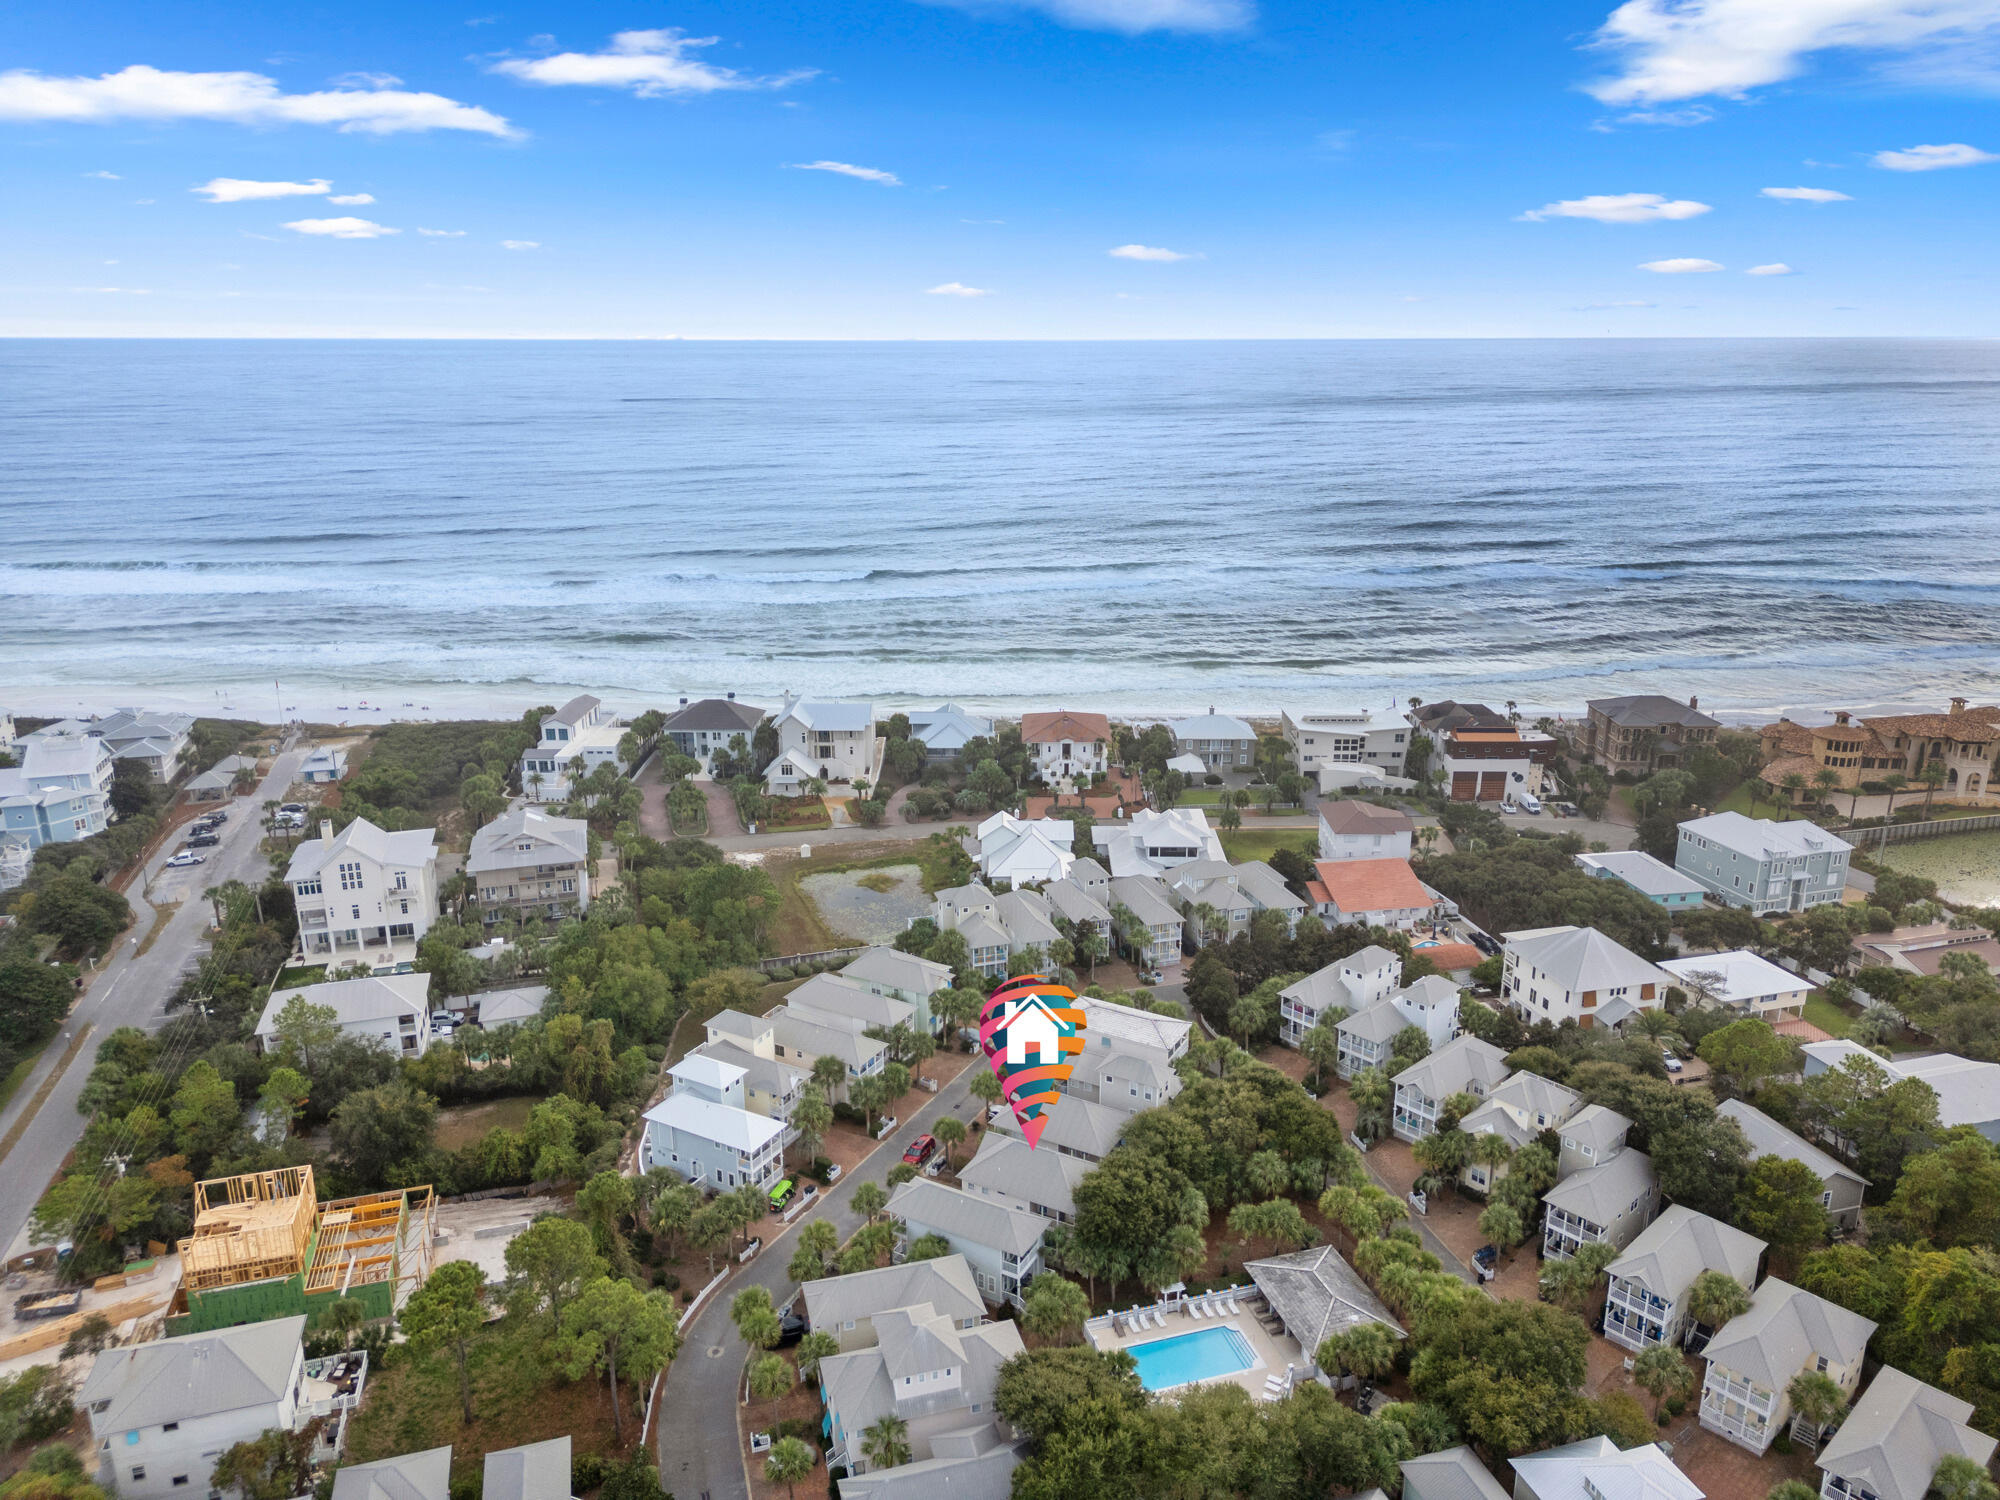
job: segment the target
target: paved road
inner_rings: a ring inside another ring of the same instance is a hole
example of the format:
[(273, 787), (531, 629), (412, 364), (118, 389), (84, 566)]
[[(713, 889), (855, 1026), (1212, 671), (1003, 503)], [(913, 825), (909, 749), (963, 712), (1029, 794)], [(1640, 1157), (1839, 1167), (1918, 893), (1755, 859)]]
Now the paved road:
[[(975, 1068), (967, 1067), (935, 1097), (918, 1094), (922, 1102), (882, 1146), (822, 1196), (821, 1206), (799, 1218), (775, 1240), (771, 1229), (762, 1230), (767, 1243), (757, 1257), (714, 1292), (693, 1321), (683, 1328), (683, 1348), (665, 1376), (657, 1418), (657, 1449), (662, 1485), (683, 1500), (747, 1500), (737, 1431), (738, 1397), (746, 1351), (729, 1317), (730, 1300), (747, 1286), (764, 1286), (781, 1307), (798, 1288), (785, 1271), (791, 1255), (791, 1230), (815, 1217), (829, 1219), (844, 1240), (864, 1222), (849, 1206), (854, 1189), (864, 1180), (883, 1185), (909, 1143), (946, 1112), (970, 1122), (982, 1109), (968, 1091)], [(962, 1150), (973, 1150), (983, 1134), (968, 1141)]]
[[(205, 947), (211, 909), (200, 892), (234, 878), (261, 884), (267, 863), (260, 851), (262, 800), (282, 796), (296, 774), (304, 751), (286, 750), (256, 793), (225, 802), (230, 814), (221, 846), (206, 851), (207, 862), (190, 870), (169, 872), (155, 893), (162, 902), (185, 897), (144, 953), (138, 952), (153, 927), (155, 909), (144, 896), (180, 841), (166, 840), (128, 894), (136, 920), (109, 962), (95, 975), (58, 1037), (47, 1049), (0, 1118), (0, 1138), (26, 1115), (28, 1122), (0, 1161), (8, 1191), (0, 1194), (0, 1242), (10, 1257), (29, 1248), (28, 1219), (36, 1201), (80, 1138), (85, 1122), (76, 1105), (102, 1038), (121, 1025), (156, 1031), (165, 1019), (165, 1004)], [(91, 1032), (65, 1068), (63, 1059), (77, 1031), (87, 1026)], [(35, 1103), (50, 1076), (62, 1069), (46, 1098)]]

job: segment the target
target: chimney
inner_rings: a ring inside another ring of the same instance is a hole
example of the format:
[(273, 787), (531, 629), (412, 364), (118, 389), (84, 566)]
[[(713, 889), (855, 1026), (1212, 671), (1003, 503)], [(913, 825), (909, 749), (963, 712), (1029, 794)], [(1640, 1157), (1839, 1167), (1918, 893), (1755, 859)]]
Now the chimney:
[(1967, 699), (1961, 696), (1950, 699), (1950, 712), (1954, 715), (1962, 714), (1965, 710), (1967, 705)]
[(1688, 701), (1688, 706), (1691, 711), (1698, 711), (1698, 698), (1692, 694)]
[(330, 842), (334, 835), (333, 825), (330, 819), (323, 818), (320, 823), (321, 839)]

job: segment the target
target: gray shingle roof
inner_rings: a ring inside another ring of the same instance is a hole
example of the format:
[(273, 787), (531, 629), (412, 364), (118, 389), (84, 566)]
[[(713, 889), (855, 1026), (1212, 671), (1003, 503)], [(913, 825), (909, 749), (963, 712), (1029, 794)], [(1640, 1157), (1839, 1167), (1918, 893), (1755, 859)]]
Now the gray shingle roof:
[(1745, 1376), (1768, 1389), (1778, 1390), (1817, 1356), (1825, 1356), (1832, 1364), (1849, 1365), (1859, 1359), (1878, 1324), (1782, 1280), (1768, 1277), (1753, 1293), (1751, 1307), (1722, 1328), (1704, 1351), (1711, 1368), (1719, 1367)]
[(1726, 1100), (1717, 1106), (1718, 1114), (1734, 1120), (1750, 1145), (1750, 1161), (1772, 1154), (1805, 1164), (1824, 1182), (1835, 1176), (1841, 1176), (1866, 1186), (1868, 1181), (1851, 1168), (1808, 1142), (1761, 1111), (1741, 1100)]
[[(931, 1229), (947, 1236), (1025, 1257), (1040, 1242), (1051, 1221), (940, 1184), (920, 1178), (903, 1183), (889, 1200), (888, 1213), (911, 1224), (913, 1238)], [(1051, 1111), (1059, 1115), (1066, 1105)]]
[(1404, 1500), (1508, 1500), (1508, 1493), (1468, 1445), (1410, 1459), (1401, 1464)]
[(881, 985), (908, 992), (929, 994), (951, 986), (952, 972), (948, 966), (886, 946), (872, 946), (838, 971), (844, 976), (861, 982)]
[(1622, 1213), (1629, 1211), (1632, 1200), (1652, 1197), (1658, 1191), (1650, 1157), (1643, 1152), (1625, 1148), (1594, 1166), (1572, 1174), (1544, 1193), (1544, 1204), (1564, 1210), (1598, 1227), (1610, 1227)]
[(984, 1190), (989, 1193), (1037, 1204), (1071, 1216), (1075, 1215), (1074, 1188), (1092, 1168), (1092, 1164), (1072, 1155), (1030, 1148), (1023, 1139), (988, 1131), (976, 1156), (959, 1171), (959, 1182), (969, 1191)]
[(668, 717), (662, 726), (663, 732), (741, 732), (748, 738), (767, 714), (763, 708), (730, 699), (706, 698), (689, 704)]
[(1611, 1277), (1635, 1281), (1662, 1298), (1674, 1303), (1704, 1270), (1721, 1270), (1747, 1288), (1753, 1283), (1766, 1242), (1686, 1206), (1671, 1205), (1629, 1245), (1623, 1255), (1606, 1269)]
[(925, 1302), (956, 1324), (985, 1317), (985, 1306), (964, 1255), (953, 1254), (928, 1260), (915, 1261), (806, 1282), (803, 1292), (808, 1319), (814, 1329), (831, 1330), (848, 1321), (873, 1318), (875, 1314)]
[(1244, 1268), (1269, 1301), (1272, 1308), (1311, 1358), (1324, 1338), (1366, 1322), (1379, 1322), (1400, 1335), (1404, 1332), (1385, 1305), (1331, 1245), (1322, 1245), (1290, 1254), (1246, 1263)]
[(571, 1436), (564, 1436), (485, 1454), (481, 1500), (568, 1500), (572, 1492)]
[(447, 1500), (452, 1449), (449, 1445), (362, 1464), (349, 1465), (335, 1472), (333, 1500)]
[[(571, 860), (582, 862), (588, 859), (588, 828), (584, 820), (557, 816), (524, 806), (499, 817), (478, 829), (472, 836), (464, 868), (470, 873), (528, 867), (550, 862), (551, 848)], [(524, 852), (514, 846), (525, 840), (534, 846)]]
[(1919, 1381), (1899, 1369), (1884, 1366), (1855, 1405), (1837, 1433), (1821, 1448), (1816, 1464), (1825, 1471), (1864, 1488), (1884, 1500), (1923, 1500), (1941, 1458), (1954, 1454), (1967, 1457), (1983, 1467), (1991, 1462), (1997, 1439), (1969, 1428), (1972, 1405)]
[(296, 998), (310, 1005), (332, 1008), (341, 1026), (362, 1025), (406, 1016), (425, 1017), (429, 1009), (429, 975), (414, 973), (329, 981), (271, 992), (254, 1033), (263, 1038), (275, 1035), (277, 1016)]
[(1661, 695), (1642, 694), (1587, 701), (1587, 708), (1601, 713), (1621, 727), (1687, 727), (1720, 728), (1719, 722), (1690, 705)]
[(78, 1395), (77, 1404), (85, 1409), (109, 1401), (106, 1411), (92, 1414), (93, 1429), (102, 1434), (189, 1420), (278, 1402), (289, 1390), (293, 1367), (300, 1358), (304, 1315), (295, 1316), (106, 1350), (98, 1356)]
[(1505, 1052), (1467, 1033), (1396, 1074), (1393, 1081), (1398, 1088), (1415, 1087), (1427, 1098), (1441, 1100), (1457, 1092), (1466, 1091), (1469, 1083), (1476, 1079), (1484, 1090), (1489, 1091), (1508, 1076)]

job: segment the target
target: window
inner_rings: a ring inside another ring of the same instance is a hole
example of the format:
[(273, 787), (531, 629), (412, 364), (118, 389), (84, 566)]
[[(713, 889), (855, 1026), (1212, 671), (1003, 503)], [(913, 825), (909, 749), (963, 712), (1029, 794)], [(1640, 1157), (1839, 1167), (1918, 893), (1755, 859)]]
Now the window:
[(172, 1487), (183, 1487), (187, 1485), (189, 1481), (189, 1476), (185, 1475), (177, 1475), (172, 1478), (171, 1483)]
[(311, 895), (316, 896), (321, 894), (322, 886), (319, 877), (297, 881), (294, 886), (295, 895), (302, 896)]
[(338, 867), (341, 890), (345, 891), (361, 889), (363, 885), (360, 862), (341, 862)]
[(163, 1432), (170, 1432), (177, 1431), (180, 1424), (176, 1421), (163, 1424), (162, 1429)]
[(408, 879), (407, 872), (399, 870), (395, 873), (394, 888), (400, 891), (408, 889)]
[(130, 1471), (132, 1479), (136, 1482), (145, 1480), (146, 1471), (144, 1466), (133, 1466)]

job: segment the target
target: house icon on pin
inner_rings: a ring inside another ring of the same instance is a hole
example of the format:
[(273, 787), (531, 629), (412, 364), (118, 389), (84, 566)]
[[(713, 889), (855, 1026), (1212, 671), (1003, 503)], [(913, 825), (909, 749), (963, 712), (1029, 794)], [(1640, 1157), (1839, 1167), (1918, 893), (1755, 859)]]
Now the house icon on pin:
[(1029, 1050), (1035, 1051), (1038, 1065), (1054, 1065), (1061, 1061), (1059, 1040), (1063, 1026), (1052, 1011), (1048, 999), (1039, 995), (1030, 995), (1018, 1000), (1008, 1001), (1002, 1009), (1002, 1022), (1007, 1039), (1006, 1060), (1008, 1065), (1027, 1064)]

